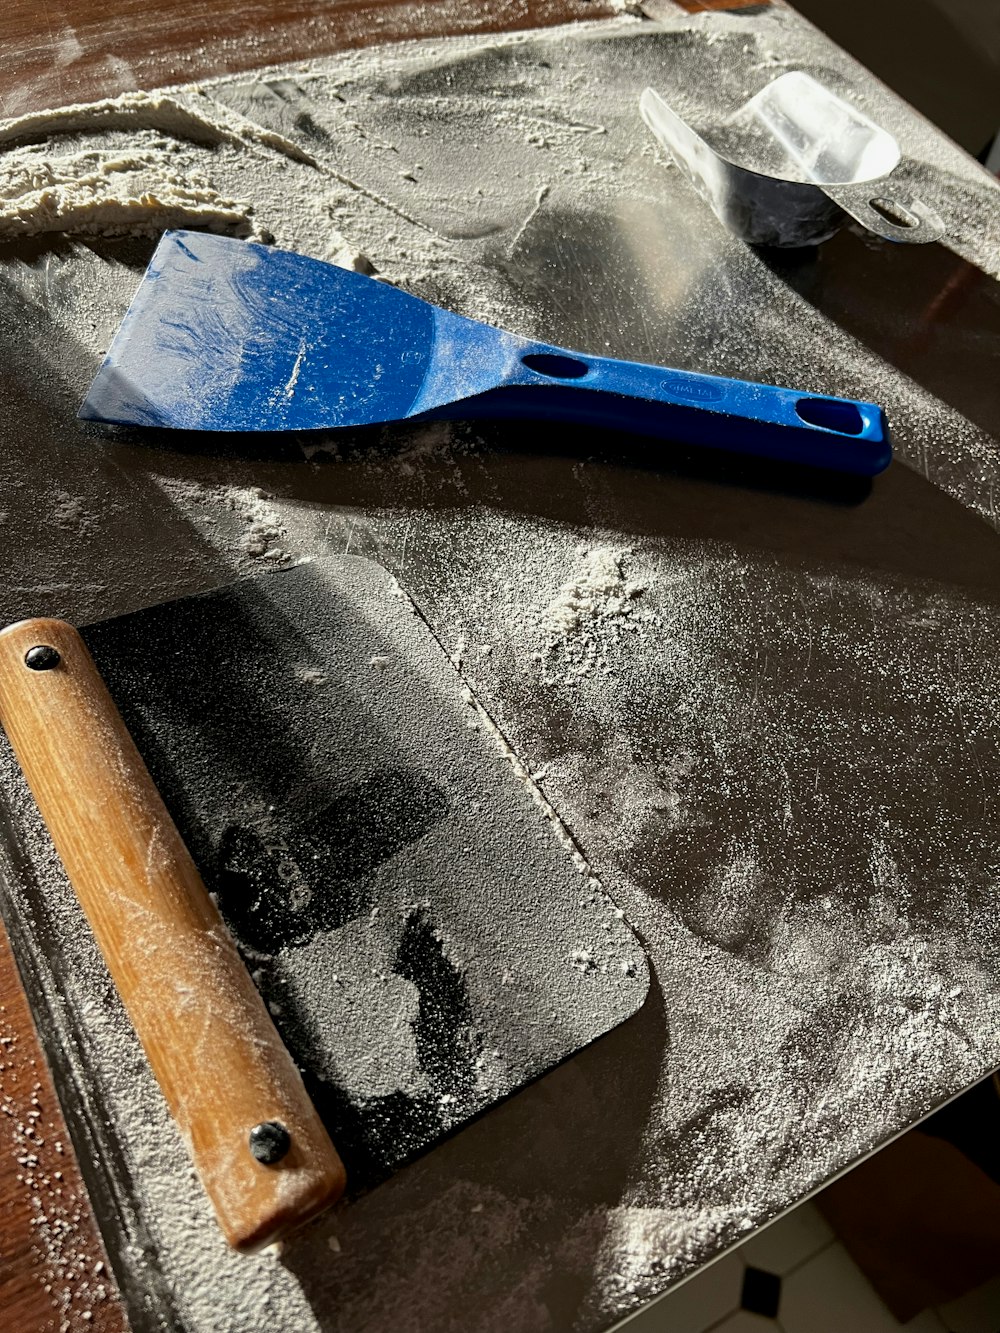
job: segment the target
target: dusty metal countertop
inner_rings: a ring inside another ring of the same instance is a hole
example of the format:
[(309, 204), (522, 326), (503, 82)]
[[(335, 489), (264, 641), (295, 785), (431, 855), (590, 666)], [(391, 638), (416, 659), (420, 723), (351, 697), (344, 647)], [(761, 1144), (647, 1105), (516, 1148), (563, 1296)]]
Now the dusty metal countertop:
[[(610, 438), (577, 427), (408, 429), (343, 442), (177, 439), (81, 427), (74, 410), (150, 248), (144, 241), (23, 242), (2, 253), (3, 618), (56, 613), (82, 623), (260, 570), (254, 525), (290, 560), (349, 548), (386, 564), (418, 603), (645, 941), (654, 988), (640, 1015), (275, 1257), (214, 1266), (201, 1233), (188, 1253), (158, 1233), (138, 1162), (120, 1236), (101, 1177), (100, 1076), (86, 1112), (65, 1108), (94, 1157), (88, 1168), (135, 1326), (208, 1326), (182, 1292), (211, 1271), (221, 1300), (239, 1283), (241, 1328), (295, 1296), (321, 1328), (607, 1328), (1000, 1063), (996, 859), (998, 545), (993, 501), (1000, 413), (989, 375), (1000, 345), (996, 184), (786, 9), (397, 48), (324, 63), (316, 78), (239, 76), (208, 89), (208, 98), (309, 147), (337, 204), (335, 224), (390, 277), (437, 301), (570, 347), (880, 401), (892, 424), (898, 461), (869, 488), (740, 460)], [(817, 252), (758, 253), (731, 239), (649, 141), (634, 104), (647, 81), (723, 113), (792, 64), (859, 98), (924, 164), (960, 250), (881, 244), (848, 228)], [(14, 945), (46, 993), (39, 1024), (53, 1051), (88, 983), (57, 978), (36, 885), (8, 863), (3, 907)], [(596, 555), (642, 591), (626, 624), (592, 623), (577, 639), (546, 640), (542, 614), (561, 589), (586, 577)], [(446, 170), (419, 139), (434, 122), (452, 146)], [(309, 250), (316, 236), (290, 217), (285, 238)], [(307, 113), (328, 135), (296, 140)], [(67, 893), (48, 865), (45, 894)], [(164, 1188), (195, 1191), (182, 1170)], [(217, 183), (238, 192), (220, 157)], [(484, 106), (501, 107), (484, 138)]]

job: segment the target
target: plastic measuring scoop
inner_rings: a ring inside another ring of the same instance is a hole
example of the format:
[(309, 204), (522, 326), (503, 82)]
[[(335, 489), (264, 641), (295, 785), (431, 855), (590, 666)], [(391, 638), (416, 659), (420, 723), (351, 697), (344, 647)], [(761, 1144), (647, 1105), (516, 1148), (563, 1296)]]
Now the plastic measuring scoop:
[(566, 351), (454, 314), (369, 277), (293, 253), (207, 233), (166, 232), (81, 408), (80, 417), (116, 423), (210, 431), (328, 430), (407, 420), (552, 418), (866, 475), (876, 474), (888, 465), (892, 452), (882, 411), (874, 404)]

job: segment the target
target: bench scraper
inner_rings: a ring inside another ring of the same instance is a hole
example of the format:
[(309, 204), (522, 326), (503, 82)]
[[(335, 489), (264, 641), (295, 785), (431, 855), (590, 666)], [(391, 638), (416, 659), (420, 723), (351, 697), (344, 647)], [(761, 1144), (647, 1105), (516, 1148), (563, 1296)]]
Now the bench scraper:
[(207, 233), (166, 232), (81, 408), (80, 417), (108, 422), (207, 431), (324, 430), (406, 420), (552, 418), (872, 476), (889, 465), (891, 448), (882, 411), (875, 404), (565, 351), (446, 311), (378, 280), (286, 251)]
[[(276, 1238), (334, 1199), (344, 1184), (335, 1143), (354, 1191), (362, 1190), (636, 1012), (645, 998), (649, 971), (640, 945), (524, 773), (518, 770), (417, 609), (387, 572), (364, 558), (341, 555), (75, 630), (60, 621), (24, 621), (0, 633), (0, 717), (143, 1046), (231, 1243), (249, 1249)], [(101, 1094), (100, 1059), (64, 1097), (86, 1100), (87, 1154), (116, 1201), (113, 1229), (139, 1234), (122, 1211), (136, 1191), (114, 1186), (122, 1155)], [(34, 871), (43, 889), (34, 926), (61, 890), (47, 861)], [(40, 846), (31, 803), (18, 801), (21, 847)], [(90, 1000), (71, 997), (92, 979), (62, 986), (62, 1021), (76, 1002), (83, 1032)], [(43, 1040), (57, 1026), (38, 1014)]]

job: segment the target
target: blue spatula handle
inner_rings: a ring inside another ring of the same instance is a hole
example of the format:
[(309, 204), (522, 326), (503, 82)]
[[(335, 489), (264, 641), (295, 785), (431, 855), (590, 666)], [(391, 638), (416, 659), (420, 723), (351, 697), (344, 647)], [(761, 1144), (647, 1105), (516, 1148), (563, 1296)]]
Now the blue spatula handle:
[(892, 453), (884, 414), (877, 405), (863, 401), (805, 393), (768, 385), (580, 354), (545, 345), (524, 343), (508, 335), (512, 352), (502, 386), (427, 415), (476, 418), (549, 417), (685, 443), (718, 448), (863, 475), (876, 475), (888, 465)]

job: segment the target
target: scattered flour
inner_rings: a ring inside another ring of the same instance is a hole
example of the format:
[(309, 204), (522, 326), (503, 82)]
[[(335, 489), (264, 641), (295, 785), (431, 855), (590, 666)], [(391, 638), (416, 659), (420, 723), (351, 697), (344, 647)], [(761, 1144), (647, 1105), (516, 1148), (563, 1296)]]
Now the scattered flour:
[(626, 564), (633, 553), (632, 549), (603, 546), (592, 549), (579, 548), (580, 564), (539, 617), (546, 647), (537, 654), (548, 684), (560, 679), (569, 681), (596, 671), (607, 673), (609, 669), (608, 647), (656, 617), (643, 607), (640, 599), (647, 590), (647, 583), (626, 573)]
[[(263, 234), (252, 224), (253, 205), (224, 196), (192, 162), (190, 156), (172, 150), (171, 145), (156, 146), (148, 132), (141, 132), (134, 147), (111, 150), (96, 149), (60, 154), (34, 146), (0, 158), (0, 241), (51, 232), (58, 233), (113, 235), (136, 234), (155, 236), (167, 228), (182, 226), (206, 227), (260, 240)], [(142, 140), (151, 143), (143, 152)]]
[(546, 608), (542, 618), (544, 627), (551, 632), (554, 639), (563, 640), (593, 624), (626, 617), (631, 614), (633, 602), (646, 590), (644, 584), (624, 578), (623, 561), (633, 551), (602, 547), (591, 551), (582, 550), (583, 564), (579, 572), (564, 584), (555, 600)]
[(326, 253), (322, 257), (339, 267), (368, 276), (375, 276), (377, 271), (370, 259), (356, 246), (349, 241), (334, 228), (329, 235)]
[(289, 562), (292, 557), (282, 544), (287, 532), (283, 521), (269, 500), (267, 493), (259, 487), (246, 487), (232, 486), (227, 488), (225, 501), (229, 509), (236, 513), (243, 523), (247, 525), (239, 541), (240, 548), (245, 555), (280, 566)]
[[(258, 127), (210, 101), (198, 88), (167, 94), (132, 92), (101, 102), (30, 114), (0, 124), (0, 240), (52, 232), (113, 235), (134, 234), (153, 236), (172, 226), (201, 226), (255, 239), (270, 239), (270, 233), (254, 224), (252, 204), (221, 194), (202, 167), (202, 157), (191, 145), (231, 144), (247, 152), (270, 150), (300, 162), (312, 160), (306, 152), (279, 134)], [(81, 136), (97, 139), (89, 149), (74, 148)]]
[(105, 1275), (105, 1263), (100, 1250), (81, 1227), (83, 1219), (83, 1188), (73, 1161), (59, 1136), (45, 1084), (40, 1080), (33, 1051), (19, 1050), (16, 1027), (9, 1019), (5, 1005), (0, 1005), (0, 1149), (15, 1160), (20, 1197), (8, 1200), (8, 1216), (19, 1214), (25, 1204), (30, 1212), (31, 1248), (42, 1258), (51, 1281), (35, 1294), (51, 1305), (48, 1326), (63, 1333), (89, 1325), (113, 1291)]
[(320, 687), (328, 683), (328, 674), (319, 667), (308, 665), (298, 665), (296, 669), (296, 676), (305, 684)]
[(60, 487), (56, 487), (49, 493), (45, 521), (53, 527), (82, 536), (90, 535), (100, 525), (100, 515), (87, 505), (84, 497), (70, 492)]
[(249, 146), (256, 144), (275, 150), (293, 160), (310, 163), (314, 160), (308, 152), (281, 134), (255, 124), (212, 100), (201, 86), (192, 85), (179, 89), (154, 92), (135, 91), (93, 103), (76, 104), (0, 121), (0, 148), (9, 149), (18, 145), (55, 136), (125, 130), (131, 133), (153, 130), (174, 138), (212, 146), (221, 143)]
[[(337, 1216), (313, 1227), (281, 1256), (227, 1255), (194, 1180), (177, 1168), (177, 1142), (129, 1032), (120, 1027), (71, 908), (47, 904), (81, 961), (71, 986), (94, 991), (80, 1033), (83, 1063), (107, 1056), (112, 1120), (127, 1127), (126, 1187), (138, 1190), (156, 1233), (127, 1237), (126, 1255), (173, 1327), (214, 1328), (224, 1307), (231, 1328), (446, 1329), (460, 1310), (475, 1329), (609, 1326), (996, 1061), (998, 1004), (991, 819), (1000, 687), (988, 652), (999, 628), (988, 604), (893, 577), (880, 547), (867, 570), (820, 574), (831, 548), (863, 547), (867, 507), (801, 506), (829, 546), (763, 522), (795, 509), (651, 473), (629, 490), (616, 468), (501, 455), (450, 426), (407, 437), (395, 456), (346, 442), (308, 447), (305, 466), (183, 458), (151, 485), (177, 527), (194, 530), (214, 576), (348, 546), (395, 566), (443, 637), (493, 648), (462, 654), (462, 669), (570, 827), (649, 945), (660, 990), (638, 1018)], [(477, 64), (480, 39), (350, 55), (297, 72), (310, 100), (311, 138), (262, 90), (270, 75), (22, 119), (2, 127), (0, 222), (28, 235), (25, 217), (75, 227), (73, 191), (106, 191), (102, 228), (141, 231), (162, 216), (165, 182), (209, 197), (170, 198), (171, 217), (256, 235), (384, 277), (465, 313), (599, 352), (663, 357), (665, 348), (719, 374), (779, 367), (792, 382), (880, 399), (890, 412), (901, 459), (887, 484), (952, 497), (995, 524), (996, 441), (950, 405), (917, 386), (727, 238), (697, 228), (680, 186), (635, 149), (634, 78), (645, 59), (676, 71), (669, 33), (601, 51), (591, 35), (492, 39), (493, 59)], [(51, 499), (52, 534), (77, 540), (87, 558), (67, 573), (65, 547), (39, 550), (8, 592), (8, 613), (22, 613), (25, 595), (81, 619), (113, 613), (134, 588), (135, 533), (115, 547), (116, 468), (129, 458), (128, 499), (140, 514), (152, 453), (86, 440), (89, 475)], [(78, 249), (8, 274), (66, 335), (39, 334), (38, 360), (52, 359), (76, 403), (134, 284), (134, 271)], [(656, 274), (621, 255), (620, 328), (569, 305), (536, 266), (557, 241), (576, 292), (595, 281), (573, 237), (599, 237), (624, 189), (631, 201), (629, 240), (660, 244), (665, 215), (685, 229), (692, 259), (671, 299), (685, 314), (674, 328), (648, 297)], [(787, 14), (676, 17), (676, 51), (740, 43), (793, 63), (804, 47)], [(140, 601), (176, 593), (175, 550), (143, 557)], [(72, 466), (70, 453), (41, 452), (13, 420), (12, 435), (31, 467)], [(718, 312), (737, 301), (756, 319), (719, 330)], [(425, 130), (447, 126), (442, 153), (430, 151)], [(603, 1163), (597, 1186), (579, 1169), (582, 1159)], [(854, 696), (875, 701), (862, 717), (847, 706)], [(57, 993), (56, 1024), (74, 1019)], [(66, 371), (68, 342), (86, 352)], [(693, 106), (712, 80), (685, 90)], [(817, 58), (850, 68), (825, 46)]]

